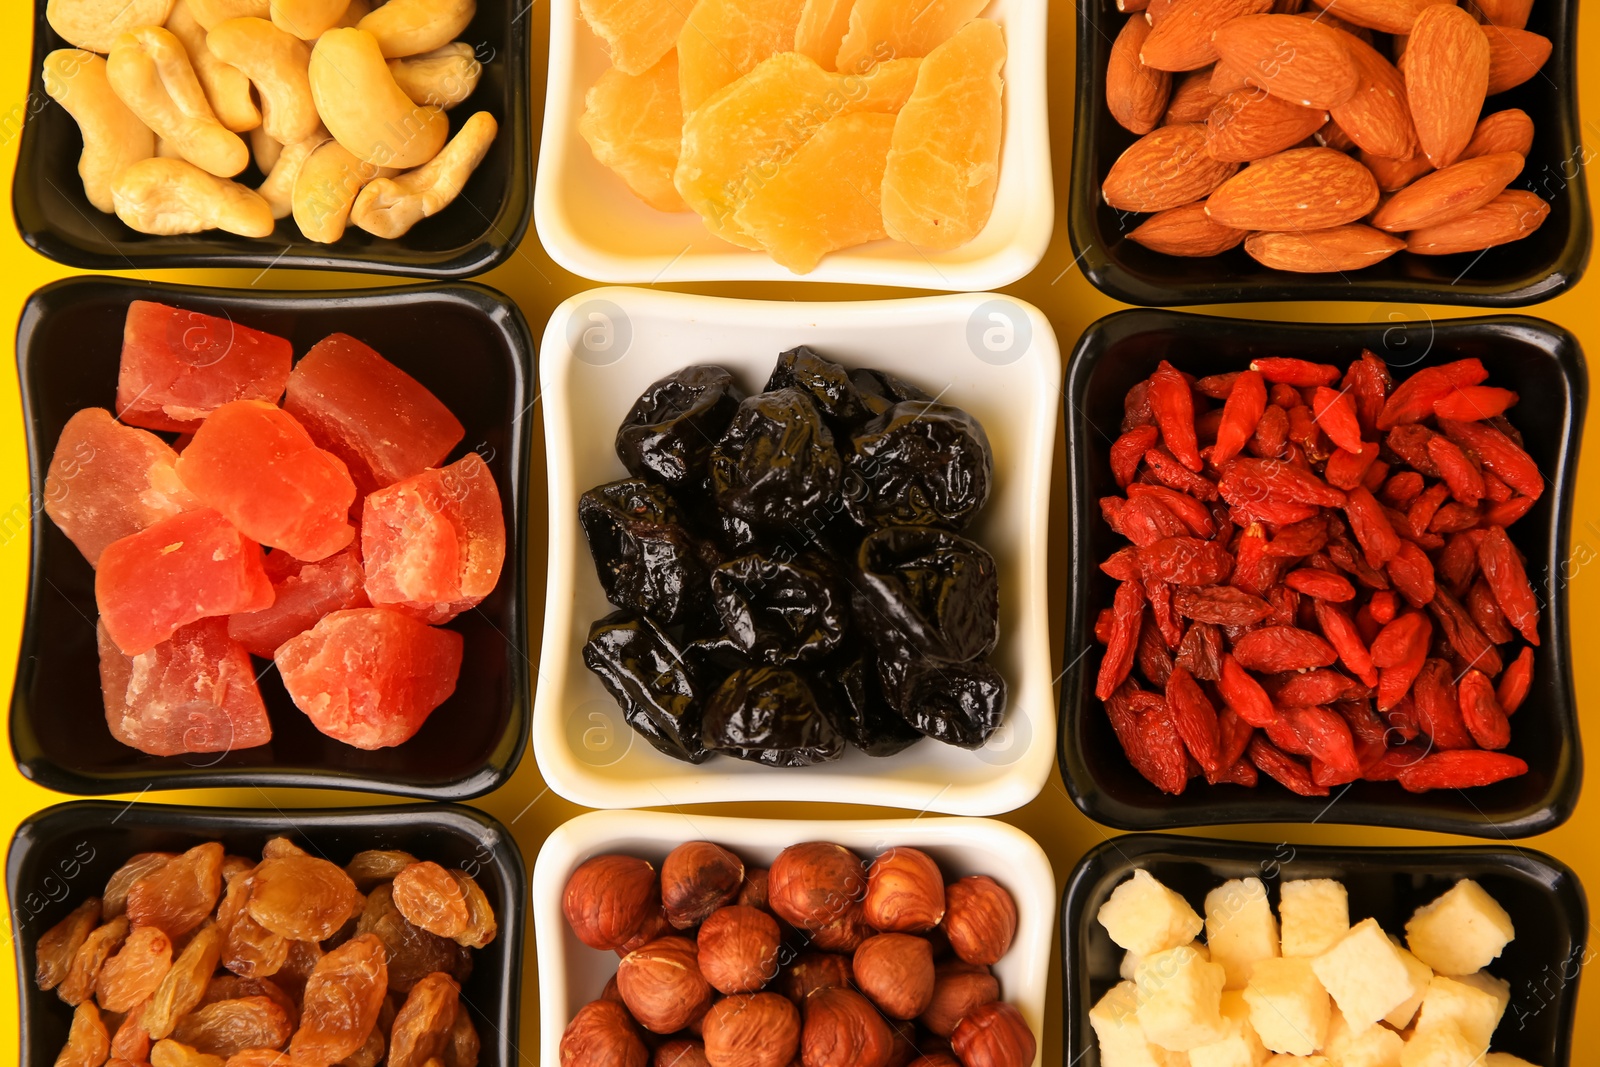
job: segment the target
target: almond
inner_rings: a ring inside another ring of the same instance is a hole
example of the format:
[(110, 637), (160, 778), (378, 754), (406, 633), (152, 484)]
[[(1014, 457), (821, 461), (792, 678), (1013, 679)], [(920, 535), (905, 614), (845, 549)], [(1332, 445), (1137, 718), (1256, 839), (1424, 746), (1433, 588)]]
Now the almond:
[(1531, 118), (1521, 109), (1512, 108), (1485, 116), (1477, 125), (1471, 139), (1459, 158), (1463, 160), (1499, 152), (1514, 152), (1525, 157), (1530, 154), (1535, 132)]
[(1501, 27), (1515, 29), (1524, 29), (1531, 13), (1532, 0), (1476, 0), (1474, 5), (1487, 23)]
[(1489, 68), (1487, 94), (1492, 95), (1508, 90), (1528, 80), (1542, 68), (1552, 52), (1552, 42), (1542, 35), (1521, 29), (1486, 26), (1481, 28), (1489, 43)]
[(1392, 158), (1408, 158), (1417, 150), (1416, 133), (1406, 94), (1404, 78), (1394, 65), (1368, 43), (1352, 36), (1345, 36), (1344, 43), (1358, 71), (1359, 81), (1356, 93), (1345, 103), (1330, 109), (1331, 117), (1357, 146), (1376, 155)]
[(1372, 31), (1366, 27), (1347, 22), (1325, 10), (1313, 9), (1302, 13), (1301, 17), (1307, 18), (1327, 27), (1347, 33), (1370, 45), (1373, 43)]
[(1145, 18), (1153, 28), (1158, 26), (1175, 4), (1177, 0), (1149, 0), (1145, 9)]
[(1245, 251), (1260, 263), (1274, 269), (1304, 273), (1338, 272), (1362, 269), (1382, 261), (1405, 247), (1404, 240), (1362, 224), (1349, 224), (1325, 229), (1294, 232), (1260, 232), (1252, 234), (1245, 242)]
[(1465, 147), (1480, 115), (1488, 86), (1490, 55), (1489, 40), (1482, 27), (1462, 8), (1436, 4), (1423, 11), (1414, 24), (1406, 47), (1403, 75), (1420, 147), (1435, 168), (1453, 164)]
[(1230, 94), (1213, 109), (1207, 120), (1207, 150), (1215, 159), (1240, 162), (1250, 162), (1290, 148), (1320, 128), (1327, 119), (1327, 113), (1284, 101), (1259, 89), (1246, 89)]
[(1426, 7), (1444, 4), (1452, 4), (1452, 0), (1311, 0), (1315, 5), (1333, 13), (1348, 22), (1382, 32), (1397, 34), (1407, 33), (1416, 19)]
[(1135, 16), (1127, 21), (1118, 35), (1110, 52), (1106, 75), (1106, 103), (1112, 115), (1120, 125), (1136, 134), (1143, 135), (1156, 128), (1165, 110), (1171, 87), (1171, 73), (1146, 67), (1139, 59), (1140, 50), (1152, 27), (1141, 17)]
[(1233, 92), (1250, 87), (1250, 82), (1243, 72), (1219, 60), (1211, 69), (1209, 88), (1211, 92), (1221, 98)]
[(1172, 88), (1166, 113), (1163, 118), (1163, 124), (1170, 124), (1207, 121), (1211, 111), (1223, 97), (1213, 93), (1209, 86), (1211, 68), (1203, 68), (1184, 75)]
[(1537, 230), (1549, 214), (1549, 204), (1527, 190), (1507, 190), (1476, 211), (1446, 223), (1414, 231), (1407, 235), (1407, 246), (1410, 251), (1426, 255), (1440, 255), (1480, 250), (1520, 239)]
[(1376, 203), (1379, 191), (1372, 173), (1353, 158), (1329, 148), (1295, 148), (1259, 161), (1226, 181), (1207, 199), (1207, 211), (1218, 223), (1240, 229), (1281, 231), (1328, 228), (1352, 222), (1366, 215)]
[(1102, 186), (1102, 195), (1109, 206), (1123, 211), (1154, 212), (1184, 205), (1206, 197), (1239, 169), (1236, 163), (1215, 160), (1206, 153), (1206, 125), (1196, 123), (1159, 128), (1134, 143), (1114, 163)]
[(1174, 256), (1199, 257), (1218, 255), (1239, 245), (1247, 237), (1247, 231), (1226, 227), (1212, 220), (1206, 212), (1204, 201), (1161, 211), (1151, 216), (1127, 235), (1130, 239), (1154, 251)]
[(1351, 151), (1357, 147), (1346, 131), (1335, 121), (1331, 117), (1312, 135), (1314, 144), (1344, 152)]
[(1213, 63), (1218, 55), (1211, 38), (1219, 27), (1240, 16), (1264, 12), (1270, 9), (1272, 0), (1174, 0), (1170, 9), (1159, 19), (1152, 18), (1153, 31), (1142, 49), (1141, 59), (1148, 66), (1174, 72), (1193, 70)]
[(1375, 156), (1362, 150), (1358, 155), (1359, 160), (1374, 174), (1382, 191), (1391, 192), (1402, 188), (1423, 174), (1429, 173), (1433, 168), (1427, 157), (1419, 151), (1409, 159), (1399, 159)]
[(1358, 87), (1358, 72), (1338, 32), (1307, 19), (1291, 15), (1260, 14), (1235, 18), (1217, 30), (1213, 40), (1219, 58), (1277, 97), (1308, 107), (1329, 108), (1350, 100)]
[(1473, 212), (1493, 200), (1523, 170), (1524, 158), (1519, 154), (1507, 152), (1493, 154), (1453, 164), (1422, 177), (1397, 192), (1371, 219), (1374, 227), (1391, 232), (1403, 232), (1439, 225)]

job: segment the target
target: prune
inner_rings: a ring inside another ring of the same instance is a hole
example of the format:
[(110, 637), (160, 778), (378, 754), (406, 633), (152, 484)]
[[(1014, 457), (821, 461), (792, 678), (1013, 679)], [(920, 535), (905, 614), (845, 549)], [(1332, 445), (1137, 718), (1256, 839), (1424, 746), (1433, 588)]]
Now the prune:
[(66, 978), (76, 954), (100, 920), (102, 903), (100, 898), (92, 897), (87, 899), (62, 920), (40, 937), (35, 950), (36, 963), (35, 979), (36, 987), (42, 991), (54, 989)]
[(703, 763), (710, 755), (702, 746), (698, 688), (687, 660), (672, 638), (650, 620), (619, 611), (595, 623), (583, 651), (584, 662), (621, 707), (626, 721), (658, 750), (674, 758), (692, 763)]
[(201, 1052), (226, 1058), (249, 1048), (281, 1048), (294, 1032), (290, 1017), (281, 1004), (266, 996), (256, 995), (212, 1002), (181, 1018), (172, 1032), (172, 1038)]
[(803, 524), (836, 509), (843, 464), (831, 432), (807, 394), (791, 387), (747, 398), (740, 405), (734, 419), (713, 450), (709, 464), (715, 500), (724, 511), (762, 530), (781, 531)]
[(466, 902), (456, 881), (448, 870), (432, 862), (418, 862), (407, 867), (393, 880), (392, 893), (395, 906), (409, 922), (435, 935), (454, 939), (466, 931), (469, 916)]
[(808, 346), (800, 346), (781, 354), (764, 388), (766, 392), (789, 388), (797, 389), (807, 394), (823, 417), (842, 426), (848, 426), (864, 421), (868, 416), (855, 384), (846, 368), (818, 354)]
[(99, 1010), (91, 1001), (78, 1004), (74, 1012), (66, 1043), (55, 1061), (56, 1067), (99, 1067), (106, 1059), (110, 1051), (110, 1038)]
[(616, 453), (633, 477), (682, 486), (703, 474), (713, 444), (721, 437), (745, 395), (725, 368), (700, 364), (688, 367), (655, 381), (639, 396), (619, 427), (615, 443)]
[(914, 401), (900, 403), (868, 423), (853, 438), (846, 456), (846, 506), (852, 518), (863, 528), (872, 529), (888, 526), (937, 526), (959, 531), (967, 526), (988, 500), (993, 477), (992, 454), (983, 427), (964, 410), (946, 405)]
[(857, 555), (860, 578), (857, 599), (857, 621), (884, 654), (890, 646), (904, 646), (917, 655), (957, 664), (988, 655), (998, 640), (998, 582), (994, 559), (977, 543), (947, 531), (922, 527), (889, 527), (865, 537)]
[(155, 926), (140, 926), (134, 928), (117, 952), (101, 967), (95, 985), (96, 998), (103, 1011), (124, 1012), (136, 1007), (156, 990), (169, 970), (172, 962), (172, 940)]
[(429, 1060), (441, 1056), (448, 1044), (459, 1008), (459, 985), (445, 973), (434, 973), (426, 976), (415, 985), (396, 1015), (392, 1029), (388, 1062), (389, 1067), (425, 1067)]
[(126, 905), (127, 915), (134, 926), (155, 926), (174, 939), (193, 929), (215, 910), (221, 891), (221, 867), (225, 852), (219, 842), (208, 842), (191, 849), (133, 882), (128, 891)]
[(391, 881), (406, 867), (418, 861), (416, 857), (407, 852), (399, 850), (365, 850), (357, 853), (347, 864), (345, 870), (360, 891), (367, 891), (380, 882)]
[(410, 924), (393, 904), (391, 886), (386, 883), (373, 887), (358, 923), (358, 934), (372, 933), (383, 943), (387, 956), (389, 989), (403, 996), (424, 976), (435, 971), (442, 971), (463, 982), (471, 972), (471, 956), (467, 949), (453, 941), (438, 937)]
[(804, 553), (790, 562), (759, 555), (748, 555), (729, 560), (712, 571), (710, 582), (713, 603), (726, 634), (741, 652), (757, 662), (775, 666), (815, 661), (831, 653), (843, 640), (848, 624), (848, 598), (833, 563), (814, 553)]
[(880, 415), (899, 403), (907, 401), (931, 401), (932, 397), (915, 386), (887, 373), (869, 368), (861, 368), (850, 373), (850, 380), (857, 390), (864, 408), (871, 417)]
[(947, 744), (970, 749), (981, 748), (1002, 724), (1007, 690), (1004, 677), (983, 659), (962, 663), (937, 662), (904, 652), (881, 654), (879, 661), (879, 678), (890, 704), (919, 732)]
[(639, 479), (628, 479), (599, 486), (584, 493), (579, 502), (579, 517), (607, 599), (616, 607), (648, 616), (666, 625), (687, 621), (705, 608), (707, 569), (701, 546), (687, 529), (685, 515), (665, 488)]
[(88, 999), (93, 993), (101, 971), (107, 960), (120, 949), (128, 935), (130, 924), (125, 916), (119, 916), (93, 930), (78, 949), (72, 960), (66, 976), (57, 988), (58, 997), (67, 1004), (75, 1006)]
[(449, 872), (458, 884), (467, 907), (468, 921), (465, 930), (454, 938), (457, 943), (471, 949), (482, 949), (494, 940), (498, 931), (498, 925), (492, 906), (483, 890), (473, 878), (463, 870), (452, 868)]
[(104, 920), (109, 921), (124, 913), (129, 890), (135, 881), (164, 867), (177, 854), (168, 852), (149, 852), (134, 855), (112, 874), (102, 895)]
[(820, 673), (832, 679), (838, 712), (837, 725), (847, 740), (870, 757), (893, 756), (924, 737), (885, 701), (881, 691), (874, 662), (870, 656), (862, 656), (835, 670), (826, 668)]
[(703, 740), (708, 748), (743, 759), (779, 767), (797, 767), (836, 760), (842, 756), (844, 741), (806, 678), (791, 669), (764, 667), (734, 671), (707, 700), (703, 724)]
[(321, 941), (333, 935), (354, 914), (358, 894), (353, 882), (343, 870), (327, 860), (301, 855), (262, 860), (253, 875), (247, 913), (261, 926), (290, 940)]
[(307, 980), (301, 1007), (301, 1021), (289, 1044), (293, 1058), (311, 1063), (336, 1063), (360, 1049), (377, 1022), (388, 983), (385, 944), (374, 935), (362, 934), (321, 958)]
[(215, 923), (199, 930), (181, 952), (142, 1009), (142, 1026), (152, 1038), (164, 1038), (173, 1032), (176, 1022), (199, 1004), (218, 965), (224, 942), (223, 929)]

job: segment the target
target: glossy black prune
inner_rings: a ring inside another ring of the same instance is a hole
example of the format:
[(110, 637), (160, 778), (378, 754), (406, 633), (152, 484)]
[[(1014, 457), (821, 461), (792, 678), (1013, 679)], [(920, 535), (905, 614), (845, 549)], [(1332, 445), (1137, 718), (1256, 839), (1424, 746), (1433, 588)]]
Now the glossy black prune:
[(694, 365), (666, 376), (651, 384), (637, 399), (617, 431), (614, 449), (631, 475), (676, 486), (690, 482), (703, 475), (713, 444), (723, 435), (745, 395), (727, 369), (710, 365)]
[(932, 397), (917, 387), (884, 372), (868, 368), (861, 368), (850, 373), (850, 380), (856, 388), (864, 408), (870, 416), (880, 415), (898, 403), (911, 400), (932, 401)]
[(685, 516), (665, 487), (639, 479), (627, 479), (592, 488), (580, 498), (578, 513), (606, 598), (616, 607), (648, 616), (662, 624), (682, 623), (702, 614), (708, 609), (708, 569), (705, 547), (686, 529)]
[(966, 527), (987, 502), (993, 478), (993, 457), (983, 428), (968, 412), (953, 406), (915, 401), (899, 403), (865, 425), (855, 434), (845, 455), (847, 487), (845, 499), (851, 517), (865, 529), (889, 526), (939, 526), (958, 531)]
[(807, 346), (801, 346), (781, 354), (765, 386), (766, 391), (795, 388), (807, 394), (824, 418), (838, 424), (849, 426), (866, 420), (870, 416), (846, 368), (820, 355)]
[(673, 758), (696, 764), (704, 762), (712, 755), (701, 744), (700, 692), (685, 656), (668, 635), (648, 619), (618, 611), (594, 624), (583, 650), (583, 661), (617, 702), (628, 724), (656, 749)]
[(1003, 676), (985, 660), (957, 663), (943, 663), (916, 656), (903, 648), (898, 653), (880, 654), (878, 670), (880, 683), (891, 706), (918, 732), (947, 744), (969, 749), (981, 748), (1001, 725), (1005, 708), (1007, 687)]
[(706, 701), (702, 725), (702, 742), (709, 750), (774, 767), (798, 767), (837, 760), (843, 754), (844, 740), (810, 681), (803, 674), (787, 668), (761, 667), (733, 671)]
[(721, 509), (761, 530), (784, 531), (816, 515), (835, 511), (843, 465), (832, 434), (808, 396), (798, 389), (786, 388), (744, 399), (726, 432), (714, 448), (709, 462), (715, 500)]
[(835, 668), (823, 668), (818, 674), (831, 680), (837, 711), (837, 724), (847, 741), (870, 757), (884, 757), (895, 755), (924, 737), (888, 704), (883, 696), (873, 657), (868, 653)]
[(858, 578), (855, 589), (856, 619), (862, 631), (870, 636), (882, 656), (900, 645), (916, 656), (955, 664), (987, 656), (998, 640), (998, 581), (994, 559), (980, 545), (957, 534), (932, 527), (888, 527), (866, 536), (857, 553)]
[(813, 553), (803, 553), (790, 562), (754, 553), (728, 560), (710, 572), (712, 604), (728, 637), (741, 652), (756, 662), (777, 666), (818, 661), (840, 646), (849, 623), (849, 598), (833, 562)]

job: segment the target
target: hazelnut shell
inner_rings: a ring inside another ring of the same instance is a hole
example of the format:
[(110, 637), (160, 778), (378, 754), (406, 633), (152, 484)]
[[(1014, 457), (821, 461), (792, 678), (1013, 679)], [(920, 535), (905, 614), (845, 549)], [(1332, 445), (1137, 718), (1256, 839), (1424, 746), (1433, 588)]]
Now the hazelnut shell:
[(661, 892), (663, 905), (668, 921), (677, 929), (688, 929), (698, 925), (714, 911), (736, 897), (744, 881), (745, 869), (742, 860), (731, 852), (711, 842), (695, 841), (676, 846), (663, 861), (661, 871)]
[(864, 918), (874, 928), (887, 932), (921, 933), (933, 929), (943, 920), (946, 910), (944, 877), (935, 861), (925, 853), (913, 848), (895, 847), (880, 854), (870, 867), (863, 907)]
[(946, 914), (943, 928), (956, 955), (964, 961), (988, 966), (997, 963), (1009, 949), (1017, 927), (1017, 910), (1011, 894), (988, 876), (969, 876), (949, 885), (946, 890)]
[(731, 995), (715, 1003), (705, 1017), (703, 1031), (705, 1052), (708, 1060), (719, 1067), (787, 1067), (798, 1053), (801, 1025), (798, 1009), (788, 1000), (776, 993), (764, 993)]
[(923, 1013), (931, 1002), (935, 981), (935, 970), (930, 947), (926, 940), (912, 935), (891, 933), (876, 935), (862, 944), (853, 955), (852, 968), (856, 986), (890, 1018), (909, 1020)]
[(639, 1024), (654, 1033), (671, 1034), (683, 1029), (704, 1012), (711, 1000), (711, 988), (699, 971), (695, 943), (681, 936), (666, 936), (647, 943), (623, 958), (617, 970), (618, 990), (628, 1010)]

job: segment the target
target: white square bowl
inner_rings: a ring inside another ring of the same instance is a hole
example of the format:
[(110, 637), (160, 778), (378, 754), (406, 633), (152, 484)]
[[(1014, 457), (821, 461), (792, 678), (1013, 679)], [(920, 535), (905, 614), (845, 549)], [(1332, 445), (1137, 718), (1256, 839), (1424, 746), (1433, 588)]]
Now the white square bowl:
[[(827, 801), (983, 816), (1013, 810), (1036, 797), (1051, 770), (1057, 729), (1049, 635), (1047, 562), (1049, 495), (1060, 404), (1061, 359), (1053, 330), (1038, 309), (1006, 296), (967, 294), (884, 301), (817, 303), (746, 301), (634, 289), (595, 289), (556, 308), (539, 349), (549, 483), (548, 589), (532, 731), (535, 756), (545, 780), (558, 794), (591, 809), (753, 801)], [(837, 762), (783, 770), (718, 755), (698, 766), (664, 756), (635, 734), (580, 655), (592, 622), (610, 613), (576, 515), (582, 492), (628, 475), (614, 451), (615, 428), (650, 382), (690, 364), (725, 365), (752, 394), (762, 387), (779, 353), (804, 343), (851, 367), (879, 367), (970, 413), (983, 423), (993, 449), (995, 476), (991, 497), (969, 534), (996, 557), (1000, 583), (1000, 641), (991, 661), (1009, 683), (1005, 723), (985, 748), (973, 752), (926, 739), (889, 758), (872, 758), (852, 748)]]
[(1009, 51), (1005, 67), (1004, 126), (999, 182), (993, 214), (983, 231), (968, 246), (945, 252), (926, 252), (907, 244), (885, 240), (828, 255), (813, 273), (796, 276), (763, 253), (739, 248), (710, 235), (697, 215), (659, 212), (637, 199), (620, 179), (596, 160), (577, 130), (587, 91), (610, 65), (606, 47), (581, 19), (576, 0), (552, 0), (548, 83), (534, 200), (535, 227), (546, 250), (557, 263), (575, 274), (601, 282), (627, 284), (744, 280), (835, 282), (958, 291), (996, 290), (1026, 275), (1042, 260), (1055, 220), (1050, 152), (1046, 51), (1047, 0), (993, 0), (983, 13), (1004, 27)]
[(927, 852), (940, 866), (948, 882), (969, 875), (990, 875), (1014, 896), (1019, 921), (1010, 951), (992, 969), (999, 980), (1002, 998), (1018, 1008), (1035, 1036), (1039, 1050), (1033, 1064), (1043, 1063), (1047, 984), (1057, 900), (1054, 875), (1047, 856), (1032, 838), (1009, 824), (983, 819), (937, 818), (881, 821), (831, 821), (744, 819), (655, 812), (593, 812), (576, 817), (556, 830), (545, 842), (536, 861), (531, 889), (539, 987), (541, 1064), (558, 1064), (561, 1034), (578, 1009), (597, 998), (617, 967), (618, 956), (583, 946), (566, 924), (562, 909), (563, 888), (575, 867), (595, 855), (614, 853), (636, 856), (658, 865), (672, 848), (687, 841), (708, 840), (729, 848), (751, 866), (768, 866), (783, 848), (800, 842), (831, 841), (850, 849), (867, 862), (890, 846), (911, 846)]

